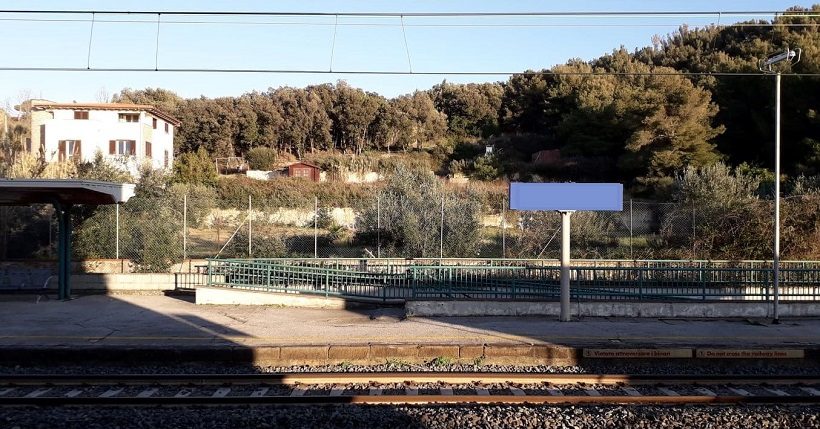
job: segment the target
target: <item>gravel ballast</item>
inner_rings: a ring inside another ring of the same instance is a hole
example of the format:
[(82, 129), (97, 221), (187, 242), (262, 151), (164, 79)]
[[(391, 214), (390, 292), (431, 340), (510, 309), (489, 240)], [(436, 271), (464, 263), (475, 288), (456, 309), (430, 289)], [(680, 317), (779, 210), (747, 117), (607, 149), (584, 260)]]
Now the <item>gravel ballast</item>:
[(63, 407), (51, 408), (19, 407), (3, 408), (0, 427), (14, 429), (59, 427), (68, 429), (125, 428), (215, 428), (238, 427), (271, 428), (432, 428), (451, 429), (460, 428), (635, 428), (639, 429), (708, 427), (713, 429), (760, 428), (820, 428), (820, 406), (713, 406), (681, 407), (641, 406), (516, 406), (500, 405), (478, 406), (342, 406), (286, 407), (255, 406), (233, 407), (149, 407), (119, 408)]
[(0, 375), (7, 374), (249, 374), (322, 372), (345, 373), (396, 372), (500, 372), (562, 374), (678, 374), (721, 375), (725, 374), (742, 375), (800, 375), (815, 376), (820, 375), (820, 363), (793, 365), (771, 363), (755, 365), (676, 362), (622, 362), (613, 362), (589, 363), (581, 365), (545, 365), (527, 366), (515, 365), (451, 364), (447, 365), (419, 364), (391, 361), (387, 363), (372, 365), (355, 365), (351, 364), (284, 366), (227, 365), (223, 364), (195, 363), (168, 365), (149, 364), (135, 365), (98, 364), (78, 365), (58, 365), (14, 366), (0, 365)]

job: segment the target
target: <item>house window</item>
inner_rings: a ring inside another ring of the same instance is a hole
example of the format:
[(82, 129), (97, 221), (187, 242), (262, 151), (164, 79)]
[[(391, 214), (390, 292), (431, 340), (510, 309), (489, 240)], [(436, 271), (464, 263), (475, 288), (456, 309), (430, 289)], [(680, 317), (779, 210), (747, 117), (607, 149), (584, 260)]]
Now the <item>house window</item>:
[(109, 155), (117, 155), (136, 156), (136, 140), (109, 140)]
[(298, 168), (294, 169), (294, 177), (301, 177), (310, 178), (311, 176), (311, 170), (308, 168)]
[(89, 118), (89, 112), (87, 111), (74, 111), (74, 119), (77, 120), (88, 120)]
[(118, 118), (119, 116), (119, 122), (122, 122), (135, 123), (139, 122), (139, 113), (119, 113)]
[(166, 150), (164, 152), (164, 167), (167, 168), (168, 168), (169, 164), (169, 152), (170, 151)]
[(165, 123), (164, 125), (164, 129), (166, 133), (169, 133), (169, 130), (170, 128), (168, 123)]
[(146, 141), (145, 144), (145, 156), (149, 158), (152, 157), (152, 147), (151, 142)]
[(152, 125), (153, 129), (157, 129), (157, 120), (156, 118), (152, 118)]
[(81, 140), (58, 140), (58, 161), (75, 160), (80, 160), (81, 154)]

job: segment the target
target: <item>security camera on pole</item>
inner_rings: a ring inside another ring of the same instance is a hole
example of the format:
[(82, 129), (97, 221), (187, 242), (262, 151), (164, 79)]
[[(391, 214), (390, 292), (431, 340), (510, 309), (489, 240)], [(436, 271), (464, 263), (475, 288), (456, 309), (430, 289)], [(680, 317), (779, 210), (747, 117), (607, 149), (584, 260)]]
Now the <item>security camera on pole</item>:
[(779, 323), (779, 291), (780, 269), (780, 133), (780, 121), (781, 111), (780, 107), (781, 81), (781, 73), (779, 69), (775, 69), (772, 67), (782, 63), (795, 64), (800, 61), (801, 53), (801, 49), (791, 50), (787, 46), (784, 51), (770, 56), (766, 59), (759, 62), (759, 68), (762, 72), (775, 75), (776, 88), (775, 129), (775, 208), (774, 235), (773, 268), (773, 286), (774, 292), (773, 315), (773, 324)]

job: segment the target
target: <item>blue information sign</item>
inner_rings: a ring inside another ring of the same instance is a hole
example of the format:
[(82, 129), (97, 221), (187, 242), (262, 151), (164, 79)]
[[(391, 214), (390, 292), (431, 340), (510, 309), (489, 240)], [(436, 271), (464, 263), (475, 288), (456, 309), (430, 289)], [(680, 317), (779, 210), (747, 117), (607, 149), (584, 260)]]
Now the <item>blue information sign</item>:
[(517, 210), (597, 211), (623, 211), (623, 185), (618, 183), (527, 183), (511, 182), (510, 187), (510, 209)]

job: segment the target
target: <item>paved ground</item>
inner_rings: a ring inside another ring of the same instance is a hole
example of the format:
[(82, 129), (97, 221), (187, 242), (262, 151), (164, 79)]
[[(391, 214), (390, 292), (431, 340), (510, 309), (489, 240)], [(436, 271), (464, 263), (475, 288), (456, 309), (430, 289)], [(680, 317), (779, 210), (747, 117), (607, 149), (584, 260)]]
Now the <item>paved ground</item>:
[(766, 321), (702, 321), (635, 319), (588, 319), (566, 323), (539, 317), (454, 317), (403, 319), (403, 309), (341, 310), (302, 309), (255, 306), (198, 306), (183, 298), (160, 296), (83, 296), (68, 302), (49, 300), (38, 302), (31, 296), (0, 296), (0, 347), (119, 346), (261, 346), (363, 344), (546, 344), (575, 347), (682, 346), (820, 348), (820, 319), (784, 320), (780, 325), (771, 325)]

